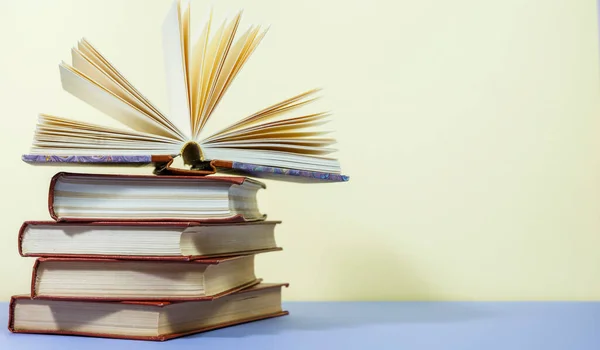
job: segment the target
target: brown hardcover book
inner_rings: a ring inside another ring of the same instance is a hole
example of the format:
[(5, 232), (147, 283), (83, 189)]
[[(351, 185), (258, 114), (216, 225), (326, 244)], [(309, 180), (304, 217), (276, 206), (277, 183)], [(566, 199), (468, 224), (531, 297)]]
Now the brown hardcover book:
[(57, 221), (83, 222), (102, 221), (184, 221), (207, 222), (237, 222), (263, 220), (267, 217), (260, 213), (256, 197), (258, 190), (266, 188), (265, 184), (256, 180), (244, 177), (224, 176), (170, 176), (80, 173), (58, 172), (51, 180), (49, 190), (48, 207), (51, 217)]
[(259, 283), (254, 270), (254, 255), (245, 255), (232, 257), (184, 261), (163, 261), (150, 259), (126, 260), (87, 258), (38, 258), (33, 266), (31, 284), (31, 297), (42, 299), (132, 300), (209, 300), (216, 299)]
[(274, 230), (279, 221), (262, 221), (230, 223), (166, 222), (80, 222), (28, 221), (23, 223), (19, 232), (18, 247), (19, 254), (24, 257), (59, 257), (82, 258), (133, 259), (180, 260), (185, 261), (218, 257), (253, 254), (281, 250), (276, 244)]
[(75, 300), (31, 299), (28, 295), (13, 296), (10, 301), (8, 329), (14, 333), (34, 333), (101, 337), (161, 341), (192, 334), (268, 318), (286, 315), (289, 313), (281, 308), (281, 289), (288, 284), (268, 284), (262, 283), (212, 301), (167, 302), (163, 301), (149, 302), (124, 301), (118, 302)]

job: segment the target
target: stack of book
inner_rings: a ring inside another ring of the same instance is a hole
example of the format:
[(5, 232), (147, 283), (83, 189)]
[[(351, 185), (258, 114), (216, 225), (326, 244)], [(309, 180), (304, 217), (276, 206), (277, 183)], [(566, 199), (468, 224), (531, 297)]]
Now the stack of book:
[(254, 265), (256, 254), (280, 250), (275, 241), (275, 226), (281, 222), (267, 221), (257, 206), (256, 194), (265, 184), (252, 179), (241, 177), (215, 177), (93, 174), (60, 172), (52, 178), (49, 193), (49, 211), (54, 221), (28, 221), (23, 224), (19, 234), (19, 253), (25, 257), (37, 257), (33, 269), (30, 294), (14, 296), (10, 304), (9, 328), (12, 332), (66, 334), (136, 339), (162, 340), (203, 331), (287, 314), (281, 306), (281, 289), (288, 284), (265, 283), (257, 278)]
[(71, 49), (72, 63), (61, 62), (59, 69), (62, 87), (68, 93), (121, 124), (122, 128), (97, 124), (46, 114), (39, 114), (30, 152), (21, 159), (32, 165), (68, 166), (83, 164), (89, 166), (154, 166), (153, 174), (141, 175), (58, 172), (50, 183), (49, 208), (53, 221), (25, 222), (18, 238), (21, 256), (38, 257), (33, 269), (31, 294), (13, 297), (10, 309), (10, 330), (15, 332), (70, 334), (160, 340), (229, 325), (288, 314), (281, 307), (281, 292), (286, 283), (268, 284), (258, 279), (254, 269), (255, 255), (278, 250), (274, 234), (277, 221), (268, 221), (258, 208), (256, 193), (266, 187), (260, 178), (302, 183), (327, 183), (348, 181), (330, 147), (337, 142), (322, 126), (328, 122), (330, 113), (319, 111), (305, 111), (316, 99), (317, 88), (308, 90), (249, 114), (230, 125), (206, 135), (206, 127), (229, 87), (264, 37), (267, 30), (254, 24), (241, 34), (241, 11), (219, 24), (214, 23), (212, 9), (203, 27), (192, 36), (190, 3), (174, 0), (162, 26), (163, 44), (169, 111), (164, 113), (154, 105), (86, 38)]

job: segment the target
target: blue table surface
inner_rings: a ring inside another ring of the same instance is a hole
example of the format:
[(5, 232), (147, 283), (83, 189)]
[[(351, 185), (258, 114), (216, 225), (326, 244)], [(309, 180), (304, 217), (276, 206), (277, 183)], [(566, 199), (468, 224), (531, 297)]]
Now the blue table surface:
[[(290, 311), (290, 315), (221, 329), (162, 342), (138, 341), (69, 336), (24, 334), (11, 334), (5, 326), (0, 336), (0, 349), (83, 349), (87, 350), (104, 349), (129, 349), (133, 347), (147, 349), (304, 349), (476, 349), (480, 350), (501, 349), (596, 349), (600, 349), (600, 302), (284, 302), (284, 308)], [(7, 303), (1, 303), (1, 316), (6, 326), (8, 317)]]

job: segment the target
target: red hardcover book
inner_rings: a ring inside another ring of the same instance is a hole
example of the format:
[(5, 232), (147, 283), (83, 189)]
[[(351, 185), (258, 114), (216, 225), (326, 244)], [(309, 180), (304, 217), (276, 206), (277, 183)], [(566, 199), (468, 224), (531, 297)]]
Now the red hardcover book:
[(26, 295), (13, 296), (10, 301), (8, 329), (14, 333), (28, 333), (51, 334), (161, 341), (249, 322), (286, 315), (288, 311), (283, 310), (281, 304), (281, 295), (282, 287), (287, 287), (288, 283), (276, 284), (262, 283), (212, 301), (186, 301), (182, 302), (164, 301), (104, 301), (33, 299)]
[(31, 288), (31, 297), (39, 299), (90, 300), (178, 300), (186, 301), (195, 300), (213, 300), (259, 283), (254, 270), (254, 255), (244, 255), (233, 257), (184, 261), (163, 261), (151, 259), (123, 260), (91, 258), (37, 258), (32, 269)]
[(24, 257), (52, 257), (85, 258), (178, 260), (185, 261), (219, 257), (254, 254), (282, 250), (275, 242), (274, 228), (281, 221), (266, 221), (214, 223), (183, 222), (84, 222), (27, 221), (22, 224), (19, 232), (18, 245), (19, 254)]
[(259, 181), (243, 177), (225, 176), (170, 176), (80, 173), (58, 172), (50, 181), (48, 204), (50, 216), (57, 221), (83, 222), (100, 221), (185, 221), (208, 222), (237, 222), (263, 220), (267, 217), (260, 213), (256, 197), (258, 190), (266, 188), (265, 184)]

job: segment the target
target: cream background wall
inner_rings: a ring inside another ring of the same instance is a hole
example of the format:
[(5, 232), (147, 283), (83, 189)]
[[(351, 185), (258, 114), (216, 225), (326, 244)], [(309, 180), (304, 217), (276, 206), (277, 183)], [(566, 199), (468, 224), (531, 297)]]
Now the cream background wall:
[[(600, 117), (597, 9), (594, 1), (551, 0), (523, 1), (434, 0), (412, 1), (266, 1), (216, 1), (217, 18), (227, 11), (245, 8), (243, 23), (270, 23), (271, 29), (222, 102), (217, 119), (237, 118), (305, 89), (324, 87), (322, 104), (334, 112), (342, 169), (351, 176), (350, 183), (308, 186), (267, 181), (268, 189), (260, 194), (260, 207), (271, 219), (283, 220), (276, 237), (285, 251), (259, 256), (257, 270), (266, 280), (291, 282), (284, 295), (287, 300), (379, 300), (384, 299), (495, 300), (600, 299)], [(0, 47), (1, 165), (0, 301), (28, 290), (32, 261), (17, 254), (17, 231), (23, 220), (49, 219), (46, 204), (49, 177), (63, 168), (35, 167), (22, 163), (19, 157), (29, 149), (37, 113), (42, 112), (102, 123), (111, 120), (60, 89), (58, 62), (70, 59), (69, 49), (83, 36), (92, 41), (132, 82), (163, 110), (167, 109), (159, 28), (171, 2), (167, 0), (29, 1), (0, 1)], [(150, 173), (150, 169), (79, 168), (83, 171)], [(202, 19), (207, 2), (192, 1), (193, 23)]]

